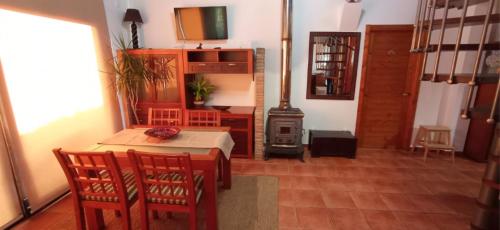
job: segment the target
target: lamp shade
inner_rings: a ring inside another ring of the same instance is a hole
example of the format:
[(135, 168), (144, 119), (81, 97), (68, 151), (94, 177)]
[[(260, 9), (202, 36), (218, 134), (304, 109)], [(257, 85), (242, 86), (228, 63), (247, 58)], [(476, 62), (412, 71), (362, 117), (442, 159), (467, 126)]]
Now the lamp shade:
[(133, 22), (138, 22), (142, 23), (143, 22), (139, 10), (135, 9), (130, 9), (129, 7), (126, 12), (123, 21), (126, 22), (130, 21)]

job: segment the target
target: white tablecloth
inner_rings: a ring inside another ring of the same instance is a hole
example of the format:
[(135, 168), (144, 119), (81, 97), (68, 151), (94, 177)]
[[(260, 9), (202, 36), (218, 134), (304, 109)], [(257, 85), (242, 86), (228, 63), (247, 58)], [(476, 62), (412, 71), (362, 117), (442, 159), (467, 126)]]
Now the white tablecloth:
[(231, 151), (235, 144), (228, 132), (212, 131), (182, 131), (175, 137), (155, 143), (148, 141), (148, 137), (143, 133), (148, 129), (140, 128), (135, 129), (125, 129), (117, 133), (111, 137), (99, 143), (99, 144), (120, 145), (143, 146), (153, 146), (195, 148), (219, 148), (223, 153), (228, 160), (229, 160)]

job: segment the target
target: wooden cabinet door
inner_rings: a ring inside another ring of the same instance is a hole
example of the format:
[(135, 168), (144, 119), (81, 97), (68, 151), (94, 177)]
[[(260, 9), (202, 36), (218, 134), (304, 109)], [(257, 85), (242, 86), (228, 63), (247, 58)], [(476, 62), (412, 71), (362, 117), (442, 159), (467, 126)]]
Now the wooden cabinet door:
[[(145, 59), (145, 64), (150, 71), (152, 71), (156, 74), (167, 75), (171, 76), (167, 84), (158, 83), (155, 87), (151, 85), (143, 85), (138, 96), (137, 113), (141, 124), (146, 124), (147, 120), (147, 112), (150, 107), (160, 108), (171, 107), (181, 108), (185, 109), (185, 100), (184, 73), (182, 61), (182, 50), (172, 49), (137, 49), (133, 50), (128, 50), (129, 53), (140, 56)], [(129, 109), (125, 109), (124, 108), (127, 128), (134, 122), (130, 117), (131, 115)]]
[[(472, 114), (470, 120), (467, 136), (464, 148), (464, 154), (469, 158), (478, 161), (483, 162), (487, 161), (490, 147), (493, 139), (495, 126), (494, 124), (488, 124), (486, 121), (489, 113), (478, 113), (476, 114)], [(479, 84), (475, 100), (474, 107), (481, 111), (487, 111), (489, 112), (492, 105), (496, 90), (497, 84)]]
[(417, 69), (414, 65), (415, 61), (409, 51), (412, 37), (412, 26), (406, 25), (389, 25), (377, 26), (369, 25), (366, 30), (366, 34), (363, 61), (362, 76), (356, 130), (358, 141), (360, 147), (381, 148), (401, 148), (404, 144), (403, 136), (411, 135), (410, 131), (413, 121), (415, 103), (411, 103), (412, 99), (416, 102), (417, 87), (414, 85), (418, 82), (412, 74)]
[(230, 115), (223, 113), (221, 115), (221, 126), (229, 127), (231, 128), (230, 133), (235, 143), (235, 145), (231, 153), (231, 157), (240, 158), (246, 158), (250, 159), (253, 158), (253, 115), (243, 114), (242, 115), (234, 114)]

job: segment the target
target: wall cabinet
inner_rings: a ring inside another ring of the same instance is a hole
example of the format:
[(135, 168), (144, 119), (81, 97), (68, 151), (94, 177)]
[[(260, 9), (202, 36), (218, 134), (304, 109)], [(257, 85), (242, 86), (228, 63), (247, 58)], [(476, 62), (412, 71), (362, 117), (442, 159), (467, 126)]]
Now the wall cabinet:
[(184, 67), (187, 74), (206, 73), (229, 74), (253, 74), (253, 49), (192, 49), (190, 50), (184, 50)]

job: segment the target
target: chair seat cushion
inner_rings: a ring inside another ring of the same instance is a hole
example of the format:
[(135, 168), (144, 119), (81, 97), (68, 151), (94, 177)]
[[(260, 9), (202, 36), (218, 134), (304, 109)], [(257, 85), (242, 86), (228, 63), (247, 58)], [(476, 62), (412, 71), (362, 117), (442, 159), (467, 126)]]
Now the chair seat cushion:
[[(100, 183), (93, 183), (92, 186), (94, 193), (104, 193), (107, 195), (85, 194), (81, 196), (83, 200), (91, 201), (108, 202), (119, 202), (119, 198), (117, 194), (114, 190), (114, 186), (110, 183), (104, 183), (102, 187)], [(127, 197), (128, 201), (133, 200), (137, 195), (137, 188), (135, 182), (134, 173), (131, 171), (123, 171), (122, 173), (123, 181), (125, 185), (127, 192)], [(101, 178), (110, 178), (109, 172), (103, 170), (100, 174)], [(91, 192), (90, 186), (83, 190), (86, 192)]]
[[(149, 187), (147, 194), (147, 202), (154, 203), (164, 204), (179, 205), (188, 205), (187, 201), (184, 195), (184, 187), (180, 186), (162, 186), (161, 191), (158, 185), (153, 185)], [(193, 175), (193, 179), (196, 197), (196, 203), (198, 203), (201, 197), (203, 190), (203, 176), (198, 174)], [(176, 174), (164, 174), (159, 176), (159, 178), (165, 180), (169, 177), (171, 177), (172, 181), (181, 181), (185, 180), (182, 175)], [(169, 196), (169, 198), (162, 198), (158, 196)]]

